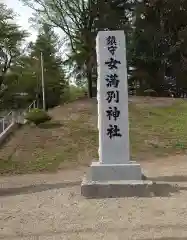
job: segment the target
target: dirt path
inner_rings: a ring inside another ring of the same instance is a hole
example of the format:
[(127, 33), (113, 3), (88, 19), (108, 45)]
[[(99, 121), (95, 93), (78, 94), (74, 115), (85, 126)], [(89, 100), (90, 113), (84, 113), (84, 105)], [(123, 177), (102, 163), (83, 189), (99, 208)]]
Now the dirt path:
[(162, 240), (187, 240), (187, 165), (186, 156), (178, 156), (147, 162), (142, 162), (142, 166), (146, 175), (157, 181), (166, 181), (172, 184), (178, 184), (178, 191), (173, 193), (164, 192), (163, 196), (151, 198), (129, 198), (121, 199), (87, 200), (80, 196), (80, 182), (85, 170), (85, 168), (60, 172), (56, 174), (40, 174), (0, 178), (0, 239), (9, 240), (49, 240), (68, 239), (75, 240), (79, 239), (92, 240), (100, 239), (113, 240), (121, 239), (122, 240), (132, 239), (141, 240), (149, 240), (153, 239)]

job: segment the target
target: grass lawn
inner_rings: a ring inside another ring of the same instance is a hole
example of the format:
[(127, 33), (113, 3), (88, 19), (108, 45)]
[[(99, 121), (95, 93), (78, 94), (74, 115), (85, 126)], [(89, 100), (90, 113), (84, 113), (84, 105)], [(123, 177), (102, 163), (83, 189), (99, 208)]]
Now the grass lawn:
[[(18, 130), (0, 149), (0, 174), (17, 174), (37, 172), (52, 172), (59, 169), (76, 167), (77, 166), (88, 166), (94, 158), (98, 158), (97, 154), (98, 148), (97, 115), (97, 106), (95, 100), (82, 100), (62, 106), (56, 108), (51, 111), (53, 118), (52, 122), (43, 125), (39, 127), (31, 126), (27, 125)], [(168, 99), (144, 98), (131, 98), (129, 104), (130, 131), (131, 153), (132, 159), (139, 161), (155, 159), (160, 156), (180, 154), (185, 154), (187, 147), (187, 101)]]

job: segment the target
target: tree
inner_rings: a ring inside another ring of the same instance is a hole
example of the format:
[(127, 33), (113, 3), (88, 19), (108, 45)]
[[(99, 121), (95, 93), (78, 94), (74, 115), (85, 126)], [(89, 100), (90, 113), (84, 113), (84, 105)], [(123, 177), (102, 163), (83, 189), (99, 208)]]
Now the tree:
[[(62, 61), (58, 51), (58, 37), (50, 27), (46, 24), (44, 24), (41, 28), (37, 39), (35, 44), (33, 45), (30, 58), (33, 60), (33, 64), (35, 64), (35, 65), (33, 69), (35, 69), (35, 78), (39, 76), (41, 76), (41, 59), (40, 57), (42, 52), (43, 57), (44, 69), (45, 90), (46, 96), (46, 103), (47, 107), (51, 107), (55, 106), (59, 103), (61, 98), (61, 94), (63, 94), (63, 90), (66, 86), (65, 76), (64, 71), (62, 67)], [(41, 98), (41, 79), (37, 79), (37, 84), (34, 86), (37, 86), (36, 90), (36, 94), (40, 95)]]
[(78, 66), (77, 71), (83, 73), (84, 71), (84, 75), (87, 79), (89, 96), (92, 97), (92, 73), (96, 65), (95, 42), (96, 35), (98, 30), (109, 29), (124, 29), (125, 24), (127, 26), (129, 10), (133, 1), (131, 0), (112, 0), (114, 1), (90, 0), (87, 1), (83, 0), (51, 0), (47, 1), (43, 0), (21, 0), (26, 4), (35, 10), (36, 14), (40, 22), (46, 22), (52, 26), (60, 28), (66, 35), (66, 36), (69, 41), (70, 51), (71, 53), (69, 61), (71, 63), (75, 62)]
[(147, 77), (143, 79), (146, 85), (157, 91), (160, 95), (162, 91), (162, 86), (167, 84), (167, 79), (175, 79), (178, 87), (184, 86), (187, 82), (184, 77), (185, 75), (185, 52), (187, 48), (186, 40), (187, 32), (187, 0), (179, 0), (177, 4), (175, 0), (153, 0), (155, 1), (147, 0), (143, 0), (137, 4), (136, 11), (136, 15), (135, 30), (133, 36), (131, 54), (133, 57), (132, 62), (136, 69), (136, 76), (137, 72), (142, 73)]
[[(48, 1), (42, 0), (33, 0), (31, 1), (23, 0), (23, 2), (35, 10), (37, 19), (39, 23), (44, 23), (46, 22), (53, 27), (60, 28), (66, 35), (66, 39), (70, 40), (69, 41), (70, 50), (74, 53), (76, 52), (75, 45), (77, 38), (77, 33), (81, 31), (79, 30), (84, 28), (84, 40), (89, 41), (91, 36), (86, 33), (91, 32), (91, 27), (93, 23), (92, 13), (90, 16), (87, 11), (88, 7), (88, 2), (83, 0), (71, 0), (73, 1), (65, 0), (52, 0)], [(89, 94), (92, 98), (91, 85), (91, 60), (89, 56), (85, 61), (86, 71), (86, 75), (88, 80), (89, 90)], [(87, 25), (86, 29), (84, 24), (85, 20)], [(88, 46), (87, 42), (85, 45)]]
[[(147, 82), (149, 83), (149, 87), (157, 91), (163, 79), (158, 79), (158, 75), (164, 60), (164, 52), (165, 50), (163, 46), (163, 32), (161, 28), (161, 18), (160, 13), (158, 8), (151, 4), (151, 1), (143, 1), (137, 5), (136, 10), (136, 18), (135, 29), (133, 37), (134, 50), (132, 54), (133, 56), (133, 63), (136, 68), (136, 74), (141, 72), (141, 76), (139, 75), (139, 79), (141, 87), (144, 84), (146, 87), (148, 85)], [(147, 83), (143, 83), (144, 80)], [(147, 77), (145, 80), (145, 76)], [(140, 77), (143, 76), (143, 78)]]
[(0, 3), (0, 30), (1, 28), (0, 35), (0, 89), (4, 82), (7, 72), (20, 54), (20, 48), (23, 41), (27, 35), (27, 33), (26, 32), (19, 29), (19, 26), (11, 22), (14, 20), (14, 14), (12, 10), (7, 8), (4, 4)]
[(41, 51), (43, 55), (44, 69), (45, 92), (46, 100), (46, 104), (47, 108), (55, 106), (61, 101), (61, 96), (67, 86), (67, 83), (62, 65), (62, 61), (58, 49), (58, 37), (54, 33), (54, 31), (45, 24), (40, 28), (39, 33), (37, 39), (35, 43), (30, 43), (27, 49), (27, 54), (20, 56), (17, 60), (11, 67), (11, 71), (6, 77), (6, 89), (4, 89), (4, 93), (3, 102), (6, 108), (10, 105), (16, 108), (25, 108), (29, 103), (36, 99), (38, 100), (38, 104), (42, 106), (42, 98), (41, 75)]
[(36, 93), (35, 95), (37, 83), (35, 71), (34, 66), (34, 60), (29, 57), (31, 56), (23, 55), (17, 59), (16, 63), (12, 64), (11, 69), (11, 71), (6, 74), (4, 83), (5, 82), (3, 94), (1, 100), (1, 107), (4, 108), (12, 108), (10, 109), (17, 108), (26, 108), (36, 97)]

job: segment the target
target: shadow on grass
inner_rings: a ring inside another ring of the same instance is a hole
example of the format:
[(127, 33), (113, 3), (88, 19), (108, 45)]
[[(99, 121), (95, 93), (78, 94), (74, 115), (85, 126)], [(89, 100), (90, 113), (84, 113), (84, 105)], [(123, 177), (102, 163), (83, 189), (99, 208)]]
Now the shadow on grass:
[(68, 182), (69, 181), (65, 182), (52, 184), (43, 184), (33, 185), (16, 188), (0, 188), (0, 196), (13, 196), (23, 194), (29, 194), (34, 193), (41, 192), (53, 189), (57, 189), (70, 187), (79, 186), (81, 185), (81, 183), (80, 181)]
[(62, 124), (59, 122), (46, 122), (48, 123), (43, 123), (37, 126), (40, 128), (45, 129), (52, 129), (59, 128), (64, 124)]

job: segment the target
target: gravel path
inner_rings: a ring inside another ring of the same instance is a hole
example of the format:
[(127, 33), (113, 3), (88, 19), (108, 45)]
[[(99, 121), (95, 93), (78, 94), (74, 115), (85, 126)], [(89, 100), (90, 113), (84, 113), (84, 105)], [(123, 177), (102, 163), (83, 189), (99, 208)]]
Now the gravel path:
[(13, 240), (57, 240), (76, 239), (95, 240), (99, 239), (114, 240), (135, 240), (149, 240), (153, 239), (162, 240), (187, 240), (187, 165), (186, 156), (177, 156), (164, 159), (160, 159), (153, 161), (141, 163), (146, 175), (157, 181), (166, 181), (174, 184), (178, 184), (178, 192), (172, 193), (165, 197), (143, 198), (123, 198), (119, 199), (87, 200), (80, 196), (80, 181), (86, 169), (69, 170), (55, 174), (41, 174), (0, 178), (0, 239)]

